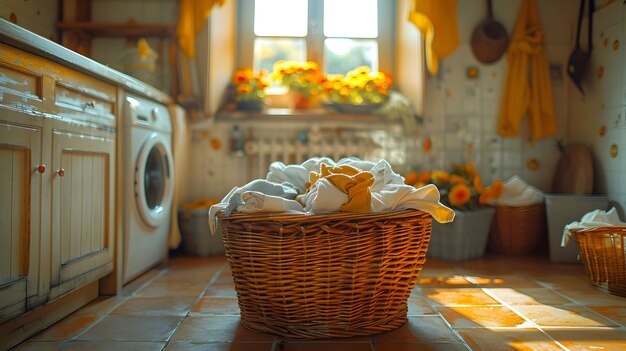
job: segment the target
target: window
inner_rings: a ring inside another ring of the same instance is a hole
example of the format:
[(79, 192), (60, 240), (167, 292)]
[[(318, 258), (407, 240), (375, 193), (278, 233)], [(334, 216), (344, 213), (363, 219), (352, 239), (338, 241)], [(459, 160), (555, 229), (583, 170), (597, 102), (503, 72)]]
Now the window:
[(271, 72), (274, 62), (279, 60), (316, 61), (325, 73), (345, 73), (359, 66), (366, 65), (374, 69), (392, 73), (393, 32), (394, 26), (395, 1), (385, 0), (239, 0), (239, 44), (238, 67), (252, 67), (256, 70), (265, 69)]

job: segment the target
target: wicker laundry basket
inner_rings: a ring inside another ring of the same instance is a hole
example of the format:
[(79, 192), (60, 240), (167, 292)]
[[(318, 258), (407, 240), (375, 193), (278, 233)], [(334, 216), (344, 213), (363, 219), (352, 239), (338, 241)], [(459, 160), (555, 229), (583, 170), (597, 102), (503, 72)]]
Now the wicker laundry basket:
[(592, 283), (603, 290), (615, 295), (626, 297), (626, 263), (625, 259), (626, 247), (626, 227), (621, 226), (605, 227), (598, 227), (587, 229), (575, 229), (571, 230), (579, 249), (580, 256), (586, 271)]
[(372, 213), (291, 214), (257, 213), (225, 215), (222, 211), (218, 215), (227, 256), (233, 276), (243, 323), (249, 329), (296, 339), (312, 339), (369, 335), (395, 329), (406, 322), (407, 301), (426, 259), (426, 253), (431, 233), (431, 216), (423, 211), (407, 210), (398, 212)]
[(489, 247), (492, 252), (510, 255), (525, 255), (533, 253), (542, 239), (547, 237), (545, 205), (543, 203), (534, 205), (516, 207), (506, 206), (495, 206), (496, 211), (492, 222), (489, 237)]

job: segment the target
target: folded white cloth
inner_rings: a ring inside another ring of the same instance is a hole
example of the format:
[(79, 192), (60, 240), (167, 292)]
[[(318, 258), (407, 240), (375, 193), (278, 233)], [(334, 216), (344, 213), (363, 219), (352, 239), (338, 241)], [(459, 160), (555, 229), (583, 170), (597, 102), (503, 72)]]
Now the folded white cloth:
[(307, 193), (302, 196), (299, 200), (304, 206), (305, 212), (314, 213), (338, 212), (344, 203), (348, 202), (349, 198), (347, 194), (343, 192), (327, 179), (321, 177)]
[(561, 246), (565, 247), (569, 241), (570, 237), (572, 236), (571, 229), (579, 229), (609, 226), (624, 226), (626, 223), (620, 220), (617, 210), (613, 206), (609, 211), (595, 210), (584, 215), (579, 222), (577, 221), (571, 223), (565, 226), (562, 238)]
[(535, 204), (539, 204), (544, 202), (544, 194), (540, 191), (527, 183), (522, 179), (516, 175), (514, 175), (503, 184), (503, 193), (499, 198), (490, 202), (490, 204), (495, 205), (512, 206), (516, 207), (527, 206)]
[(380, 192), (372, 192), (372, 211), (376, 212), (391, 211), (409, 209), (418, 209), (426, 212), (432, 215), (435, 220), (440, 223), (445, 223), (452, 222), (455, 215), (454, 211), (440, 203), (440, 194), (438, 189), (433, 183), (420, 188), (415, 188), (412, 186), (401, 184), (388, 184)]
[(304, 212), (304, 209), (300, 203), (296, 201), (277, 196), (263, 194), (263, 193), (255, 191), (247, 191), (242, 194), (242, 198), (245, 204), (237, 206), (237, 212)]
[(305, 183), (309, 182), (309, 173), (312, 171), (319, 172), (320, 168), (320, 164), (324, 163), (330, 166), (335, 166), (336, 164), (332, 159), (325, 157), (313, 157), (299, 165), (294, 164), (286, 165), (282, 162), (274, 162), (270, 164), (268, 173), (265, 180), (276, 183), (280, 183), (287, 182), (292, 184), (298, 192), (299, 194), (303, 194), (306, 190)]

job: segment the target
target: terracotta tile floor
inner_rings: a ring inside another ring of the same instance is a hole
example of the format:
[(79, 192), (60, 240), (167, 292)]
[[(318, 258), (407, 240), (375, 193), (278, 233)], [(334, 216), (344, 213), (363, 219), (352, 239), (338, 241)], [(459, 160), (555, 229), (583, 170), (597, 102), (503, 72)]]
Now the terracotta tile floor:
[(460, 262), (451, 262), (429, 259), (408, 302), (408, 322), (397, 330), (370, 336), (312, 341), (296, 341), (250, 331), (242, 326), (230, 271), (224, 257), (200, 258), (175, 257), (165, 266), (153, 270), (127, 285), (119, 296), (100, 298), (18, 346), (15, 350), (166, 350), (236, 350), (245, 351), (364, 350), (368, 351), (443, 350), (626, 350), (626, 299), (607, 294), (594, 288), (587, 280), (582, 266), (577, 264), (551, 264), (547, 259), (535, 257), (516, 258), (491, 256), (483, 259)]

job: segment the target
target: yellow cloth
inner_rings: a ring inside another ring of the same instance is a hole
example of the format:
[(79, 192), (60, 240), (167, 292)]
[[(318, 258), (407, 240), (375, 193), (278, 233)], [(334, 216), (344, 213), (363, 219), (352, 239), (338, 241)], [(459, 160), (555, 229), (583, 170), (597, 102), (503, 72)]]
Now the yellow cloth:
[(507, 55), (508, 71), (502, 97), (498, 125), (498, 133), (503, 136), (512, 137), (518, 136), (522, 118), (527, 114), (529, 121), (529, 133), (532, 141), (556, 135), (557, 129), (548, 62), (544, 45), (544, 36), (535, 0), (523, 0)]
[(456, 13), (457, 0), (414, 0), (413, 8), (409, 13), (409, 21), (416, 25), (424, 37), (426, 62), (429, 70), (432, 74), (438, 73), (438, 60), (452, 54), (456, 49), (460, 42), (460, 38)]
[(195, 34), (204, 26), (206, 18), (208, 18), (214, 5), (218, 4), (222, 6), (225, 0), (180, 0), (179, 5), (179, 15), (177, 28), (176, 32), (182, 52), (189, 58), (195, 58)]
[(320, 173), (314, 172), (309, 173), (310, 182), (306, 184), (307, 189), (321, 178), (325, 178), (329, 181), (344, 193), (348, 195), (348, 201), (340, 207), (340, 211), (345, 212), (357, 212), (362, 213), (371, 211), (371, 187), (374, 183), (374, 175), (370, 172), (366, 171), (362, 171), (354, 167), (347, 165), (332, 167), (327, 166), (324, 162), (320, 166)]

